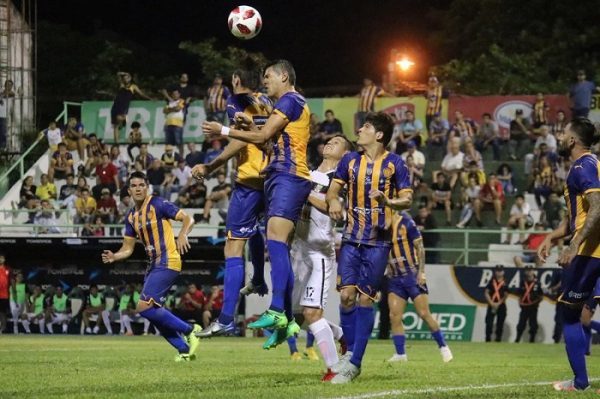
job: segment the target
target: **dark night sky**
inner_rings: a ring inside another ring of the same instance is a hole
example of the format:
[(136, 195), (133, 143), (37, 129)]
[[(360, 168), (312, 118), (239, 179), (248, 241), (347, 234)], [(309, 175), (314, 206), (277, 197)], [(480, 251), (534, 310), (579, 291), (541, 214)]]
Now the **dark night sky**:
[[(449, 2), (444, 0), (424, 1), (413, 0), (345, 1), (308, 0), (272, 1), (267, 0), (247, 1), (149, 1), (127, 0), (115, 1), (47, 0), (38, 2), (38, 19), (69, 25), (75, 30), (90, 34), (96, 29), (111, 30), (148, 48), (177, 55), (177, 43), (186, 40), (196, 41), (215, 36), (221, 44), (240, 46), (250, 51), (261, 51), (269, 58), (287, 58), (295, 65), (300, 86), (308, 87), (353, 84), (359, 84), (364, 76), (373, 76), (377, 81), (386, 68), (390, 48), (405, 49), (413, 55), (419, 66), (413, 77), (422, 79), (428, 66), (436, 61), (427, 48), (427, 29), (425, 16), (430, 6), (442, 7)], [(259, 36), (245, 43), (235, 38), (227, 30), (227, 17), (231, 9), (240, 4), (250, 5), (258, 9), (262, 16), (264, 26)], [(179, 73), (187, 65), (173, 65), (173, 74)]]

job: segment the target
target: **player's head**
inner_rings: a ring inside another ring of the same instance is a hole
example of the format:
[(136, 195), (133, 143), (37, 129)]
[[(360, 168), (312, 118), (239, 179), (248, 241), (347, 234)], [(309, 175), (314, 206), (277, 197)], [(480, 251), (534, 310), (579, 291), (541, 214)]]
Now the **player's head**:
[(231, 82), (233, 90), (235, 94), (242, 93), (252, 91), (257, 91), (259, 84), (259, 76), (256, 70), (251, 68), (245, 69), (240, 68), (234, 71), (232, 77), (232, 82)]
[(296, 82), (296, 74), (293, 66), (288, 60), (277, 60), (269, 63), (265, 66), (263, 78), (263, 84), (267, 92), (268, 96), (277, 98), (284, 94), (289, 88), (295, 86)]
[(55, 291), (56, 295), (60, 297), (63, 293), (63, 289), (61, 285), (57, 285), (55, 289)]
[(180, 99), (181, 95), (179, 90), (177, 89), (173, 89), (171, 92), (171, 99), (172, 97), (175, 101), (176, 100)]
[(587, 118), (578, 117), (574, 119), (566, 125), (565, 132), (559, 150), (559, 154), (566, 157), (571, 156), (573, 150), (577, 149), (582, 150), (589, 150), (592, 146), (600, 141), (600, 136), (594, 124)]
[(137, 121), (133, 121), (135, 122), (132, 122), (130, 126), (132, 130), (137, 130), (141, 128), (141, 124)]
[(372, 112), (367, 114), (364, 125), (359, 130), (357, 144), (363, 147), (378, 143), (386, 147), (389, 143), (393, 134), (394, 123), (391, 117), (386, 112)]
[(133, 79), (132, 78), (131, 74), (127, 72), (125, 72), (120, 75), (122, 80), (125, 84), (131, 83)]
[(39, 285), (35, 285), (33, 289), (33, 293), (37, 298), (37, 296), (41, 295), (42, 291), (41, 287)]
[(223, 81), (223, 79), (221, 75), (220, 74), (216, 74), (214, 79), (213, 82), (213, 84), (218, 86), (222, 85)]
[(180, 76), (180, 83), (187, 84), (189, 80), (189, 77), (187, 73), (182, 73)]
[(127, 184), (129, 194), (135, 202), (141, 202), (145, 200), (148, 195), (149, 184), (145, 173), (136, 171), (131, 174), (128, 179)]
[(16, 272), (15, 279), (16, 283), (22, 283), (24, 281), (24, 277), (22, 272), (18, 272), (17, 274)]
[(330, 159), (338, 161), (348, 152), (353, 151), (353, 144), (343, 135), (336, 135), (328, 140), (323, 149), (323, 159)]
[(330, 122), (333, 122), (335, 120), (335, 116), (334, 112), (330, 109), (329, 109), (325, 111), (325, 119)]
[(95, 295), (98, 293), (98, 288), (96, 284), (91, 284), (89, 290), (90, 294)]

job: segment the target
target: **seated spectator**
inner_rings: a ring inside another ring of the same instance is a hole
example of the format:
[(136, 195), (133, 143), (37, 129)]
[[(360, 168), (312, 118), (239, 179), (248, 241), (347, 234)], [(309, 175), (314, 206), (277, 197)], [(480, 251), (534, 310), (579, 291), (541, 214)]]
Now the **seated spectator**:
[(463, 201), (465, 205), (462, 207), (459, 223), (455, 226), (459, 228), (464, 228), (470, 221), (473, 215), (474, 211), (474, 203), (478, 200), (481, 188), (476, 176), (472, 175), (468, 178), (468, 182), (463, 193)]
[(174, 184), (174, 189), (179, 192), (186, 189), (188, 185), (192, 182), (193, 178), (192, 177), (191, 168), (185, 164), (185, 160), (179, 160), (177, 167), (172, 170), (172, 174), (176, 180)]
[(147, 178), (149, 183), (152, 187), (152, 192), (157, 194), (161, 196), (161, 190), (163, 185), (166, 181), (167, 174), (165, 170), (162, 165), (162, 161), (159, 159), (154, 159), (150, 167), (147, 171)]
[(100, 216), (96, 216), (94, 223), (91, 227), (93, 234), (91, 234), (95, 237), (104, 237), (105, 235), (105, 227), (101, 217)]
[(182, 158), (179, 153), (174, 152), (174, 147), (168, 143), (165, 147), (165, 151), (162, 155), (161, 158), (163, 169), (164, 167), (166, 171), (170, 171), (177, 166), (178, 162), (183, 159)]
[(60, 209), (65, 209), (69, 208), (70, 209), (74, 208), (74, 204), (76, 197), (76, 193), (78, 186), (74, 182), (74, 174), (69, 174), (66, 179), (66, 183), (61, 186), (59, 194), (58, 203)]
[(211, 294), (207, 301), (203, 315), (203, 326), (205, 327), (218, 318), (221, 312), (223, 304), (223, 289), (217, 285), (211, 286)]
[(549, 196), (557, 185), (557, 181), (554, 170), (547, 157), (540, 157), (540, 165), (539, 169), (534, 170), (534, 190), (535, 200), (538, 207), (540, 210), (542, 207), (541, 199), (547, 200)]
[(415, 142), (417, 147), (421, 147), (422, 139), (421, 135), (423, 128), (423, 126), (420, 120), (416, 119), (414, 113), (408, 109), (405, 113), (405, 118), (400, 124), (400, 134), (397, 141), (396, 146), (396, 153), (401, 154), (407, 150), (407, 146), (409, 141)]
[(556, 122), (552, 126), (551, 130), (551, 134), (556, 138), (557, 142), (557, 146), (559, 147), (563, 139), (565, 132), (566, 127), (568, 123), (564, 110), (558, 110), (556, 116)]
[(320, 121), (318, 116), (315, 112), (310, 114), (309, 125), (309, 129), (310, 137), (312, 137), (318, 134), (320, 126)]
[(191, 168), (192, 168), (198, 164), (202, 164), (205, 163), (204, 160), (204, 153), (201, 152), (196, 150), (196, 144), (192, 142), (191, 142), (187, 144), (189, 152), (186, 156), (185, 159), (186, 164)]
[(108, 153), (104, 153), (101, 158), (102, 159), (100, 164), (96, 166), (96, 185), (92, 189), (94, 198), (98, 200), (100, 198), (102, 189), (108, 188), (112, 196), (115, 193), (119, 186), (119, 172), (112, 162), (110, 160)]
[[(423, 243), (424, 247), (429, 248), (437, 248), (440, 240), (440, 236), (439, 233), (427, 231), (438, 228), (436, 222), (428, 207), (420, 207), (414, 221), (422, 235)], [(426, 264), (436, 264), (440, 263), (440, 251), (426, 251), (425, 260)]]
[(180, 318), (184, 320), (193, 320), (198, 323), (201, 323), (203, 319), (203, 312), (208, 299), (201, 290), (197, 288), (196, 284), (190, 283), (186, 292), (182, 296), (177, 308), (173, 310), (173, 313)]
[(41, 175), (40, 185), (37, 187), (35, 195), (41, 200), (53, 201), (57, 199), (57, 191), (56, 187), (54, 183), (50, 182), (49, 177), (46, 173)]
[(85, 177), (80, 176), (80, 177), (77, 178), (77, 187), (78, 189), (82, 189), (85, 188), (90, 189), (90, 188)]
[(442, 162), (441, 167), (443, 172), (451, 178), (449, 183), (452, 190), (453, 190), (456, 183), (463, 168), (464, 154), (460, 149), (460, 141), (458, 138), (454, 138), (449, 142), (448, 151)]
[(442, 118), (441, 113), (436, 113), (433, 118), (428, 128), (429, 136), (427, 142), (428, 146), (436, 146), (444, 149), (447, 143), (448, 133), (450, 128), (447, 120)]
[(193, 181), (183, 193), (186, 195), (189, 200), (190, 207), (195, 208), (203, 208), (205, 204), (206, 200), (206, 193), (207, 189), (203, 182)]
[(414, 192), (415, 204), (418, 204), (418, 208), (426, 207), (430, 210), (433, 205), (433, 194), (432, 190), (428, 186), (426, 182), (422, 181), (417, 187)]
[(106, 224), (114, 224), (117, 213), (117, 205), (115, 200), (111, 194), (109, 188), (103, 188), (101, 192), (101, 196), (97, 203), (97, 207), (96, 216), (101, 218), (102, 222)]
[(136, 158), (133, 157), (132, 148), (136, 148), (140, 149), (142, 142), (142, 134), (140, 129), (141, 127), (140, 123), (134, 120), (130, 126), (131, 130), (128, 137), (128, 141), (129, 143), (127, 147), (127, 151), (129, 158), (134, 163)]
[(466, 167), (473, 161), (476, 161), (477, 165), (480, 170), (484, 170), (483, 158), (480, 152), (476, 150), (472, 140), (467, 139), (464, 144), (464, 151), (463, 166)]
[(484, 171), (480, 169), (476, 161), (472, 160), (466, 167), (465, 170), (461, 174), (461, 183), (465, 188), (468, 184), (469, 177), (475, 177), (478, 184), (481, 185), (485, 184), (486, 180), (486, 175)]
[(515, 119), (510, 122), (509, 133), (509, 155), (512, 160), (516, 160), (523, 151), (523, 148), (529, 143), (531, 131), (531, 124), (528, 118), (525, 118), (522, 109), (517, 109), (515, 115)]
[(182, 208), (189, 208), (191, 207), (191, 203), (189, 198), (187, 194), (183, 193), (180, 193), (174, 203), (177, 207)]
[(408, 155), (406, 159), (406, 165), (409, 171), (409, 178), (411, 186), (415, 189), (419, 186), (423, 177), (423, 170), (416, 165), (415, 165), (413, 155)]
[(501, 226), (501, 219), (502, 209), (505, 199), (503, 188), (495, 173), (491, 173), (488, 180), (481, 188), (479, 198), (474, 202), (475, 216), (479, 227), (483, 226), (481, 219), (481, 211), (487, 207), (492, 206), (495, 213), (495, 222), (497, 226)]
[(503, 187), (504, 192), (508, 195), (510, 195), (516, 192), (516, 188), (514, 184), (514, 181), (512, 172), (512, 168), (506, 163), (502, 163), (498, 168), (497, 172), (497, 176), (501, 183)]
[(446, 223), (449, 227), (451, 224), (451, 211), (452, 207), (451, 198), (451, 189), (450, 185), (446, 180), (446, 176), (442, 173), (438, 173), (436, 177), (436, 182), (432, 184), (431, 188), (433, 192), (433, 201), (432, 203), (433, 209), (441, 209), (445, 210), (446, 218)]
[(556, 161), (557, 142), (555, 137), (551, 135), (548, 125), (542, 125), (539, 129), (539, 135), (534, 146), (533, 153), (526, 154), (525, 159), (525, 168), (524, 170), (526, 175), (530, 175), (534, 166), (535, 160), (542, 156), (548, 156), (552, 162)]
[(330, 138), (337, 135), (343, 134), (343, 130), (341, 122), (335, 117), (334, 113), (331, 109), (325, 110), (325, 120), (320, 124), (318, 129), (319, 133), (324, 134), (323, 140), (326, 141)]
[(34, 184), (34, 180), (32, 176), (26, 176), (22, 184), (19, 195), (20, 201), (18, 204), (18, 208), (22, 208), (26, 206), (27, 202), (34, 197), (36, 192), (37, 188)]
[(407, 156), (412, 156), (414, 163), (416, 167), (422, 170), (424, 169), (426, 160), (425, 156), (422, 152), (418, 150), (415, 142), (411, 140), (407, 144), (407, 151), (406, 151), (400, 155), (406, 162)]
[(232, 189), (230, 184), (225, 182), (226, 178), (225, 173), (219, 173), (217, 176), (218, 184), (213, 189), (211, 193), (208, 197), (204, 206), (203, 222), (208, 223), (210, 222), (210, 212), (213, 207), (216, 207), (219, 211), (220, 215), (224, 220), (229, 202), (229, 197)]
[(66, 145), (69, 151), (77, 151), (79, 156), (80, 161), (85, 162), (85, 152), (86, 148), (89, 143), (85, 135), (85, 130), (83, 124), (79, 123), (75, 117), (69, 117), (67, 124), (64, 134), (63, 141)]
[[(525, 230), (533, 225), (533, 218), (531, 215), (531, 207), (525, 200), (523, 195), (517, 195), (514, 203), (510, 211), (507, 227), (510, 229), (514, 229)], [(509, 230), (507, 234), (507, 238), (504, 244), (512, 244), (512, 234)], [(522, 243), (524, 240), (524, 233), (520, 233), (519, 242), (517, 243)]]
[(128, 178), (129, 172), (129, 163), (126, 157), (122, 153), (121, 155), (120, 149), (118, 145), (112, 145), (110, 152), (110, 159), (113, 165), (117, 168), (118, 172), (119, 182), (119, 187), (123, 186)]
[[(117, 209), (116, 224), (124, 225), (126, 216), (131, 209), (134, 205), (129, 194), (122, 190), (122, 193), (119, 204), (118, 203)], [(119, 235), (115, 228), (115, 231), (111, 231), (111, 235)]]
[(523, 268), (525, 263), (535, 263), (535, 266), (538, 267), (542, 266), (542, 262), (537, 255), (537, 251), (539, 247), (545, 239), (547, 234), (543, 233), (544, 227), (542, 223), (535, 223), (535, 232), (530, 234), (522, 243), (525, 254), (515, 256), (513, 259), (516, 267)]
[(96, 211), (97, 204), (95, 199), (90, 195), (89, 189), (83, 188), (81, 191), (80, 197), (75, 200), (76, 214), (74, 220), (75, 224), (82, 224), (91, 222), (92, 219)]
[(176, 180), (174, 176), (171, 171), (165, 171), (165, 179), (158, 189), (158, 192), (161, 197), (170, 201), (171, 193), (178, 192), (178, 187), (176, 183)]
[(211, 162), (216, 158), (223, 152), (222, 143), (220, 140), (213, 140), (211, 143), (211, 148), (206, 152), (205, 161), (207, 164)]
[(63, 142), (63, 135), (61, 129), (57, 127), (56, 121), (51, 121), (48, 126), (48, 128), (44, 130), (39, 133), (39, 137), (46, 137), (47, 141), (48, 141), (50, 153), (55, 153), (58, 149), (58, 144)]
[(556, 229), (565, 216), (566, 212), (565, 206), (562, 200), (556, 192), (552, 192), (549, 197), (547, 201), (543, 204), (542, 212), (540, 218), (540, 222), (543, 224), (545, 228)]
[(455, 111), (455, 121), (450, 130), (449, 135), (449, 140), (453, 138), (458, 138), (460, 143), (464, 143), (467, 139), (474, 140), (478, 128), (476, 123), (470, 118), (465, 118), (463, 113), (460, 111)]
[(485, 112), (482, 117), (482, 123), (476, 136), (475, 145), (478, 151), (482, 153), (491, 145), (493, 152), (493, 158), (496, 162), (500, 160), (500, 153), (501, 139), (498, 125), (492, 118), (491, 114)]
[(38, 234), (45, 234), (52, 233), (56, 234), (60, 233), (60, 229), (57, 226), (57, 222), (54, 209), (51, 204), (48, 200), (43, 200), (39, 203), (41, 204), (41, 208), (35, 215), (34, 220), (34, 224), (39, 227), (37, 231)]
[(139, 162), (143, 171), (145, 171), (149, 169), (154, 159), (148, 152), (147, 144), (141, 144), (140, 147), (140, 152), (136, 158), (135, 157), (135, 162)]
[(96, 134), (92, 133), (88, 135), (89, 144), (87, 146), (87, 160), (85, 165), (85, 169), (88, 173), (94, 168), (102, 162), (102, 154), (106, 153), (106, 149), (104, 144), (101, 140), (97, 138)]
[(65, 179), (67, 175), (73, 173), (73, 158), (70, 152), (67, 151), (67, 147), (65, 143), (58, 143), (58, 150), (53, 153), (51, 158), (48, 173), (49, 179), (52, 183), (55, 179)]

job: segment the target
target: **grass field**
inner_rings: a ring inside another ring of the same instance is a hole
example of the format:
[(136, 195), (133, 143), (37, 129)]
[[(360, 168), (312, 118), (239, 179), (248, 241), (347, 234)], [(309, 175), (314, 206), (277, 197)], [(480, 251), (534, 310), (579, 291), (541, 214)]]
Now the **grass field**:
[[(2, 335), (0, 339), (0, 398), (80, 398), (87, 397), (110, 398), (271, 398), (390, 398), (395, 397), (420, 398), (563, 398), (570, 394), (555, 393), (545, 382), (568, 378), (570, 374), (563, 345), (452, 343), (455, 360), (449, 364), (443, 364), (434, 342), (411, 342), (408, 347), (409, 362), (405, 364), (389, 364), (384, 361), (392, 354), (392, 342), (371, 341), (363, 367), (363, 374), (353, 383), (343, 387), (320, 383), (321, 363), (307, 360), (291, 362), (286, 346), (269, 351), (261, 350), (259, 339), (225, 338), (202, 341), (197, 362), (174, 363), (172, 349), (159, 337), (97, 337), (59, 336), (47, 337)], [(600, 375), (600, 347), (587, 361), (591, 377)], [(575, 395), (579, 398), (596, 397), (595, 389)], [(591, 386), (600, 389), (600, 379)]]

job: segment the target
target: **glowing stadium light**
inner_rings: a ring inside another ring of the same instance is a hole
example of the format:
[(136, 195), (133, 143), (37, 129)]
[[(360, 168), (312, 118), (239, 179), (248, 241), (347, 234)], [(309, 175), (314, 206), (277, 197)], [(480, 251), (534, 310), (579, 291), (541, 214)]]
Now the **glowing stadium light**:
[(396, 63), (399, 67), (401, 71), (405, 72), (407, 71), (415, 65), (415, 63), (407, 58), (405, 57), (400, 60), (396, 61)]

